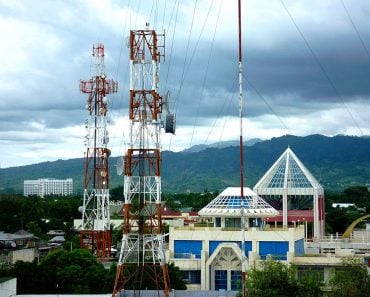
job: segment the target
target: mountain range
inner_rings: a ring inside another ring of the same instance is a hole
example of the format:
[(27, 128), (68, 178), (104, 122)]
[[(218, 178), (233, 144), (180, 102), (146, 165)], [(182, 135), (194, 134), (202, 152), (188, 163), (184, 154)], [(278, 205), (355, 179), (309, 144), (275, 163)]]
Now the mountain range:
[[(350, 185), (370, 185), (370, 137), (340, 136), (329, 137), (321, 135), (313, 135), (302, 137), (287, 135), (267, 140), (254, 140), (244, 146), (245, 180), (245, 185), (253, 187), (256, 183), (285, 150), (289, 146), (318, 181), (327, 189), (333, 191), (340, 191)], [(162, 192), (188, 192), (221, 191), (226, 187), (239, 185), (239, 152), (238, 141), (216, 145), (191, 148), (180, 152), (162, 151)], [(80, 195), (83, 191), (82, 183), (84, 170), (83, 157), (78, 159), (60, 160), (10, 168), (0, 169), (0, 192), (15, 193), (23, 193), (23, 181), (27, 179), (50, 178), (62, 179), (67, 178), (74, 178), (74, 192)], [(110, 171), (111, 183), (110, 188), (114, 188), (123, 184), (123, 176), (117, 176), (115, 165), (119, 157), (110, 157)]]

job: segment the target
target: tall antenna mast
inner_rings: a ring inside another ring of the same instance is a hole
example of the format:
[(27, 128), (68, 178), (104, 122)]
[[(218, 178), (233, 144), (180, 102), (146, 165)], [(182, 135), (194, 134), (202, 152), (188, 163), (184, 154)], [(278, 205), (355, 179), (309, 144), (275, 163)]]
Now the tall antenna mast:
[(241, 0), (238, 0), (238, 44), (239, 60), (238, 64), (239, 74), (239, 107), (240, 129), (240, 185), (241, 207), (241, 223), (242, 245), (242, 259), (241, 263), (242, 267), (242, 296), (245, 297), (246, 295), (246, 266), (245, 243), (245, 220), (244, 197), (244, 168), (243, 145), (243, 96), (242, 77), (243, 73), (242, 62), (242, 44), (241, 21)]
[(108, 94), (117, 92), (118, 85), (116, 81), (107, 79), (105, 72), (104, 59), (104, 45), (100, 43), (93, 45), (92, 62), (92, 78), (88, 80), (80, 80), (80, 92), (88, 94), (88, 96), (86, 108), (88, 112), (88, 117), (85, 122), (86, 133), (85, 140), (86, 149), (84, 161), (85, 165), (84, 174), (84, 190), (83, 205), (81, 210), (82, 214), (82, 229), (80, 232), (80, 247), (89, 249), (96, 257), (101, 259), (110, 257), (111, 253), (111, 238), (110, 223), (109, 200), (109, 161), (110, 151), (107, 146), (109, 140), (107, 128)]
[(162, 223), (161, 178), (161, 143), (160, 139), (162, 127), (167, 132), (174, 133), (174, 115), (169, 113), (167, 104), (159, 94), (159, 65), (161, 58), (164, 58), (164, 34), (161, 35), (148, 28), (144, 30), (130, 30), (130, 91), (129, 96), (130, 144), (124, 159), (124, 215), (122, 243), (118, 262), (115, 282), (112, 296), (120, 296), (121, 290), (134, 289), (138, 297), (146, 287), (158, 289), (155, 296), (169, 297), (170, 289), (168, 270), (164, 249), (164, 232)]

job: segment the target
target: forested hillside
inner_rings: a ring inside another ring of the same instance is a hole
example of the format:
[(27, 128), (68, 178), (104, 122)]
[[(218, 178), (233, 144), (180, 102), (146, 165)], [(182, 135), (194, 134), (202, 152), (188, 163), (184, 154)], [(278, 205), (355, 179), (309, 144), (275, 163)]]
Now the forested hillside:
[[(365, 185), (370, 183), (370, 137), (337, 136), (333, 137), (328, 137), (320, 135), (314, 135), (303, 137), (287, 135), (269, 140), (258, 142), (253, 145), (244, 147), (246, 185), (253, 186), (285, 150), (289, 146), (312, 173), (328, 190), (337, 191), (353, 185)], [(234, 146), (219, 148), (209, 148), (196, 152), (175, 152), (164, 151), (162, 155), (162, 170), (163, 192), (183, 192), (188, 191), (197, 192), (221, 190), (228, 186), (236, 186), (239, 182), (239, 148)], [(2, 192), (23, 193), (23, 180), (47, 177), (60, 179), (71, 177), (74, 181), (74, 190), (76, 194), (82, 193), (83, 159), (61, 160), (5, 169), (0, 169), (0, 187)], [(117, 158), (113, 156), (110, 160), (111, 176), (111, 188), (122, 185), (123, 177), (116, 174), (115, 166)]]

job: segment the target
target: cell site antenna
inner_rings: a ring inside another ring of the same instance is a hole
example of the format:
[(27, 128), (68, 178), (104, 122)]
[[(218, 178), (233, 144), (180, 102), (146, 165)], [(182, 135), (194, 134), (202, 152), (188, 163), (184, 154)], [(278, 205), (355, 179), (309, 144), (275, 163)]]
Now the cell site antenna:
[[(132, 289), (136, 292), (147, 288), (157, 290), (157, 296), (169, 297), (170, 283), (164, 249), (164, 238), (162, 220), (161, 182), (161, 130), (171, 133), (175, 132), (175, 118), (164, 105), (164, 101), (158, 92), (159, 86), (159, 65), (161, 58), (164, 58), (164, 34), (158, 34), (147, 26), (146, 30), (130, 30), (129, 44), (130, 56), (129, 126), (130, 142), (124, 158), (124, 163), (122, 167), (124, 174), (124, 217), (122, 242), (114, 287), (112, 296), (119, 296), (122, 289)], [(163, 119), (169, 117), (169, 121), (165, 123)], [(121, 166), (117, 163), (117, 169), (121, 170)]]
[(85, 144), (87, 148), (84, 157), (84, 190), (83, 205), (81, 209), (82, 215), (82, 229), (80, 232), (80, 247), (90, 249), (95, 256), (100, 259), (109, 258), (111, 255), (111, 238), (110, 223), (109, 200), (109, 161), (110, 151), (107, 146), (109, 141), (107, 126), (108, 100), (107, 95), (111, 93), (116, 93), (118, 88), (117, 82), (106, 78), (104, 60), (104, 45), (100, 43), (93, 45), (92, 61), (93, 71), (92, 78), (88, 80), (80, 80), (80, 91), (88, 95), (86, 108), (88, 112), (88, 117), (85, 122), (85, 127), (87, 132), (85, 138)]

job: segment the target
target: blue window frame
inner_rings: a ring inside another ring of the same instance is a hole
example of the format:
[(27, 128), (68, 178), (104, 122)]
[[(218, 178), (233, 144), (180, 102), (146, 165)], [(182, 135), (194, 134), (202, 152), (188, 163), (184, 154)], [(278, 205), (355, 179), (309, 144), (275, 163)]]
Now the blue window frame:
[(222, 289), (227, 290), (227, 271), (225, 270), (215, 270), (215, 290), (219, 290)]
[[(241, 248), (241, 242), (235, 241), (209, 241), (209, 256), (211, 256), (215, 250), (217, 248), (219, 244), (224, 243), (228, 243), (232, 242), (237, 243), (240, 248)], [(252, 251), (252, 242), (250, 241), (246, 241), (245, 244), (245, 253), (248, 258), (248, 252), (251, 251)]]
[(272, 259), (277, 260), (286, 260), (287, 258), (287, 253), (289, 250), (289, 242), (287, 241), (260, 241), (259, 244), (259, 254), (261, 258), (262, 259), (266, 259), (266, 255), (271, 255)]
[(202, 241), (200, 240), (175, 240), (174, 243), (174, 257), (177, 258), (190, 258), (191, 255), (195, 255), (195, 258), (201, 259)]
[(189, 284), (200, 284), (201, 282), (201, 271), (199, 270), (183, 270), (185, 271), (180, 271), (182, 272), (182, 276), (184, 281)]
[(295, 256), (303, 256), (305, 254), (304, 245), (304, 239), (299, 239), (301, 240), (296, 240), (295, 243), (294, 248)]
[(234, 291), (239, 291), (241, 287), (241, 271), (236, 271), (232, 270), (231, 273), (231, 290)]

